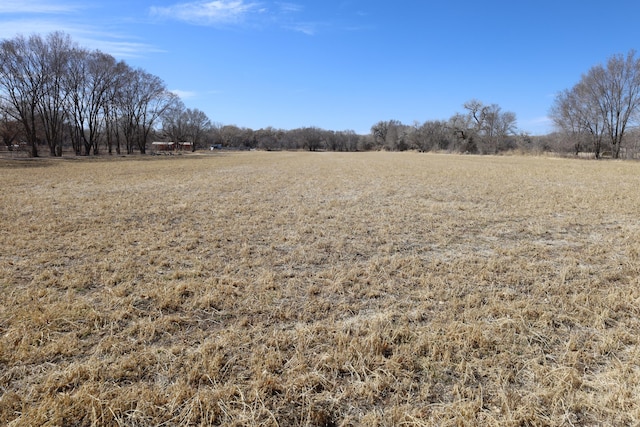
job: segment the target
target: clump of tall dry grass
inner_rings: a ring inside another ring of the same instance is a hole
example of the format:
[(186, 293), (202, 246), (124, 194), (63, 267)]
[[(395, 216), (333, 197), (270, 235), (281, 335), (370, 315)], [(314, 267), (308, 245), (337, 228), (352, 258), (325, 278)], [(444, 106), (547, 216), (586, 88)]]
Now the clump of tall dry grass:
[(624, 425), (640, 423), (640, 377), (638, 343), (640, 332), (640, 230), (638, 223), (640, 164), (620, 162), (595, 162), (526, 157), (475, 157), (402, 153), (262, 153), (256, 152), (148, 160), (20, 160), (1, 163), (0, 304), (0, 424), (11, 425), (468, 425)]

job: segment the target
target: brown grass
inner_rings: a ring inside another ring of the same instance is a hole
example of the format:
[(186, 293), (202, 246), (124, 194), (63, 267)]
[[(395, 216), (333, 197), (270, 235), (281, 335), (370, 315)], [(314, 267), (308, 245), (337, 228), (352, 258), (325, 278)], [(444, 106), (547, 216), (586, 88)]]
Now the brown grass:
[(630, 425), (640, 423), (640, 227), (640, 164), (523, 157), (477, 157), (401, 153), (267, 153), (256, 152), (155, 159), (83, 160), (17, 160), (1, 162), (0, 299), (0, 424), (12, 426), (57, 425), (133, 426), (164, 425), (348, 426), (353, 425)]

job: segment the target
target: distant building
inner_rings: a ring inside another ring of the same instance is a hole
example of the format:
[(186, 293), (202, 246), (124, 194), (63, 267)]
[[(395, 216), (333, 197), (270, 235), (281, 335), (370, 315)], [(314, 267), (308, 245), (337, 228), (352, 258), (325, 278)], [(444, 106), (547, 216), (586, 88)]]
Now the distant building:
[(175, 149), (175, 143), (173, 142), (152, 142), (152, 148), (151, 146), (152, 151), (174, 151)]
[(151, 148), (152, 152), (163, 152), (170, 151), (168, 152), (179, 151), (192, 151), (193, 147), (193, 143), (188, 141), (178, 142), (166, 142), (159, 141), (151, 143), (152, 147)]

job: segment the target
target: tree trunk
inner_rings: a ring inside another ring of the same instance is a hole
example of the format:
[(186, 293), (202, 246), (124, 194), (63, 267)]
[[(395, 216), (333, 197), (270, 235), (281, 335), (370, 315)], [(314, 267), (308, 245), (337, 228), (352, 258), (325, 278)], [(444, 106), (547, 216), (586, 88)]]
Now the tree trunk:
[(30, 145), (30, 156), (36, 158), (34, 157), (39, 157), (38, 154), (37, 142), (33, 141)]

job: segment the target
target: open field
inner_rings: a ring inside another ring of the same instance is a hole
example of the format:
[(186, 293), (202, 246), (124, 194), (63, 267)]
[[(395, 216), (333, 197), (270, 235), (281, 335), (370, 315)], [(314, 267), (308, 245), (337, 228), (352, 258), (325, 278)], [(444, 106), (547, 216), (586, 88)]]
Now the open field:
[(0, 160), (2, 226), (0, 236), (0, 425), (18, 426), (277, 425), (281, 426), (422, 425), (638, 425), (640, 416), (640, 163), (520, 157), (487, 157), (400, 153), (277, 153), (251, 152), (165, 158)]

